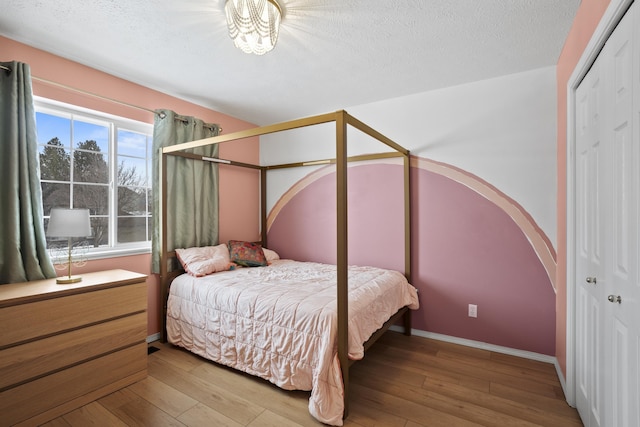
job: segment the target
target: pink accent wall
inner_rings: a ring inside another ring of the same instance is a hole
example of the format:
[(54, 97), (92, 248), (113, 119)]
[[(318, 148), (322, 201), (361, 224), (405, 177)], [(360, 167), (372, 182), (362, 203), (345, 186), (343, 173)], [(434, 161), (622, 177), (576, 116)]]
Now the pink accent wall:
[[(348, 172), (349, 186), (348, 195), (349, 211), (349, 259), (351, 264), (372, 265), (403, 271), (404, 267), (403, 183), (403, 168), (393, 165), (378, 165), (374, 168), (362, 166), (350, 167)], [(336, 263), (336, 173), (330, 173), (312, 182), (299, 193), (281, 210), (269, 229), (268, 238), (268, 247), (277, 251), (282, 258), (329, 263)]]
[(567, 228), (567, 206), (566, 202), (567, 196), (566, 188), (567, 178), (567, 83), (596, 28), (609, 5), (610, 0), (582, 0), (572, 26), (557, 64), (558, 111), (557, 148), (558, 173), (557, 184), (557, 209), (558, 241), (557, 276), (556, 280), (557, 290), (556, 309), (557, 313), (556, 336), (556, 357), (563, 373), (566, 378), (567, 352), (566, 340), (567, 316), (567, 288), (566, 284), (567, 264), (567, 242), (566, 238)]
[[(421, 307), (413, 316), (413, 326), (417, 329), (549, 355), (555, 353), (555, 294), (548, 274), (530, 242), (518, 224), (499, 206), (466, 186), (449, 178), (415, 166), (412, 171), (412, 284), (419, 289)], [(368, 264), (400, 270), (404, 269), (402, 198), (402, 169), (401, 165), (373, 164), (349, 168), (349, 264)], [(321, 176), (291, 198), (278, 213), (269, 230), (268, 245), (286, 258), (331, 262), (335, 261), (335, 173)], [(467, 304), (478, 304), (478, 318), (468, 318)]]
[[(65, 89), (34, 79), (39, 78), (149, 109), (169, 108), (183, 115), (193, 115), (206, 121), (220, 124), (225, 134), (255, 127), (255, 125), (215, 111), (131, 82), (9, 39), (0, 36), (2, 61), (16, 60), (30, 65), (35, 95), (144, 122), (153, 123), (152, 113)], [(251, 240), (259, 240), (259, 190), (257, 173), (228, 166), (220, 166), (220, 242), (233, 238)], [(122, 268), (148, 275), (148, 331), (150, 335), (159, 332), (161, 323), (160, 314), (159, 276), (150, 274), (150, 254), (91, 261), (77, 272), (88, 272)], [(259, 142), (256, 137), (245, 140), (222, 144), (220, 148), (220, 157), (255, 164), (259, 163)]]

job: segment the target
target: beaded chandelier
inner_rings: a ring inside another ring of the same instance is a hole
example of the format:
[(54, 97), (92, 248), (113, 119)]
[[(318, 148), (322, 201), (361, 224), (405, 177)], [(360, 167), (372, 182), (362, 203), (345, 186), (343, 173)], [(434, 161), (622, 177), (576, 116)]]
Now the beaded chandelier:
[(276, 0), (226, 0), (225, 11), (229, 34), (236, 46), (246, 53), (252, 53), (258, 55), (262, 55), (272, 50), (277, 42), (278, 34), (282, 11)]

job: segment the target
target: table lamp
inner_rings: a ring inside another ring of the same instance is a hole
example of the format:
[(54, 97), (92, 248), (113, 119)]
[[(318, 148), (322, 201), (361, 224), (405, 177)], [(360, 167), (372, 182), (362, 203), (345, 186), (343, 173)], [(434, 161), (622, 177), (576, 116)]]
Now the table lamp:
[(47, 237), (59, 237), (68, 239), (68, 273), (67, 277), (58, 277), (55, 283), (62, 284), (77, 283), (83, 279), (79, 276), (71, 276), (72, 254), (72, 239), (79, 237), (86, 237), (91, 235), (91, 230), (89, 210), (85, 209), (51, 208), (50, 217), (46, 233)]

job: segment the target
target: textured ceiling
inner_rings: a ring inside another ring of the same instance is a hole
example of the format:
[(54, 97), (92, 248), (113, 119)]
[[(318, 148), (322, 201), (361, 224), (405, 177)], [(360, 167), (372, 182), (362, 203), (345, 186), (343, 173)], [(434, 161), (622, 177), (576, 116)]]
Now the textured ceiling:
[(235, 48), (227, 33), (222, 0), (0, 0), (0, 34), (16, 40), (123, 78), (260, 125), (346, 108), (357, 105), (548, 66), (555, 65), (579, 4), (576, 0), (278, 0), (285, 11), (277, 48), (263, 56), (248, 55)]

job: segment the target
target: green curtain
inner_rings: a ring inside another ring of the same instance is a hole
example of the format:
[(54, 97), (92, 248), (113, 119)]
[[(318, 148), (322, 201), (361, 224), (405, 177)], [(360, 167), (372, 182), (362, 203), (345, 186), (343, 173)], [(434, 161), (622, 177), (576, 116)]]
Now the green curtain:
[[(218, 165), (215, 163), (172, 156), (167, 157), (167, 192), (168, 196), (167, 207), (167, 240), (169, 249), (216, 245), (218, 242), (219, 204), (218, 199), (218, 188), (219, 184)], [(219, 125), (209, 124), (192, 117), (180, 116), (169, 110), (156, 110), (153, 137), (153, 165), (152, 169), (153, 195), (152, 272), (159, 273), (161, 243), (159, 239), (160, 217), (159, 169), (161, 160), (160, 148), (219, 135)], [(218, 144), (188, 150), (188, 152), (217, 159), (219, 150)]]
[(0, 283), (4, 284), (56, 277), (56, 273), (47, 251), (43, 219), (42, 193), (40, 181), (40, 171), (36, 132), (35, 110), (33, 100), (30, 71), (28, 64), (13, 62), (0, 62), (0, 152), (0, 168), (2, 179), (0, 189)]

